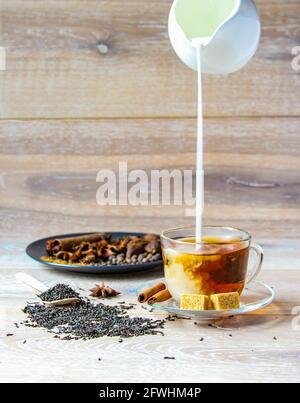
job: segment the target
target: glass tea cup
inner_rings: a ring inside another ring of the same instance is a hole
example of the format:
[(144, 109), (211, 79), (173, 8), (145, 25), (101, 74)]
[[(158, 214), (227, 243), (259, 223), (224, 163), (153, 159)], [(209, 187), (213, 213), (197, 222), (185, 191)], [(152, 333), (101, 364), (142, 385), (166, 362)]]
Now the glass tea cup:
[[(205, 226), (202, 229), (202, 240), (199, 244), (195, 242), (195, 227), (184, 227), (167, 230), (163, 232), (161, 236), (164, 265), (165, 278), (167, 286), (174, 299), (179, 303), (182, 294), (200, 294), (209, 296), (213, 294), (235, 292), (241, 294), (246, 284), (253, 280), (260, 272), (263, 260), (263, 251), (260, 246), (251, 242), (251, 235), (243, 230), (229, 227)], [(248, 273), (249, 259), (250, 251), (255, 253), (256, 257), (254, 266)]]

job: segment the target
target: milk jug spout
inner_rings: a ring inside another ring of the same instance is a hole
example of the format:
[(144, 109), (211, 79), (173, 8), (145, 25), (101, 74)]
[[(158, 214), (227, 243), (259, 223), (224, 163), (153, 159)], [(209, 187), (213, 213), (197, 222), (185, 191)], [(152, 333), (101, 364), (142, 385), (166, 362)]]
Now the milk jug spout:
[(169, 17), (169, 34), (172, 45), (179, 58), (188, 66), (197, 71), (197, 46), (201, 45), (201, 65), (203, 73), (218, 74), (228, 74), (237, 71), (246, 65), (254, 55), (258, 47), (260, 39), (261, 27), (259, 15), (256, 6), (252, 0), (175, 0), (172, 6)]

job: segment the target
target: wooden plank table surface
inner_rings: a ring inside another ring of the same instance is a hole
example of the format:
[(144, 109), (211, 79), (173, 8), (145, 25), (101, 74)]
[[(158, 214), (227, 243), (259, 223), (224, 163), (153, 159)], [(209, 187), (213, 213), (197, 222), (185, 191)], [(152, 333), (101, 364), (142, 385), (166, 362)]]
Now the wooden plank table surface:
[[(1, 271), (0, 288), (1, 317), (0, 330), (0, 380), (6, 382), (192, 382), (300, 382), (300, 319), (295, 316), (297, 305), (300, 314), (300, 299), (299, 290), (300, 284), (299, 271), (279, 271), (267, 270), (261, 273), (260, 279), (275, 288), (276, 297), (272, 305), (254, 313), (213, 323), (213, 328), (206, 323), (196, 323), (192, 320), (179, 319), (174, 322), (167, 322), (165, 329), (165, 336), (149, 336), (127, 339), (122, 343), (118, 343), (118, 338), (103, 338), (87, 341), (63, 341), (54, 339), (52, 335), (41, 329), (21, 327), (17, 329), (13, 323), (23, 321), (25, 317), (21, 310), (27, 300), (33, 300), (35, 294), (25, 286), (16, 283), (15, 275), (21, 268), (12, 267)], [(157, 272), (139, 275), (114, 276), (84, 275), (67, 273), (63, 274), (50, 269), (37, 268), (21, 270), (33, 275), (48, 284), (59, 282), (66, 282), (87, 291), (96, 282), (105, 281), (123, 293), (115, 301), (135, 301), (133, 290), (147, 280), (156, 278), (162, 274)], [(160, 313), (149, 313), (138, 307), (132, 314), (161, 318), (166, 316)], [(165, 360), (165, 356), (173, 356), (176, 360)], [(11, 333), (15, 334), (9, 338), (5, 335)]]

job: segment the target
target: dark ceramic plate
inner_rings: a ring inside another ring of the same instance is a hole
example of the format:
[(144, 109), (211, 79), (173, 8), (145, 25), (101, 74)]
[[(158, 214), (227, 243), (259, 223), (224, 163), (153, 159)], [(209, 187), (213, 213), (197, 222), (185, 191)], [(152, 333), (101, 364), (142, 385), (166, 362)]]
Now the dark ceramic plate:
[[(93, 266), (89, 265), (89, 266), (62, 264), (47, 262), (41, 258), (46, 255), (46, 250), (45, 246), (47, 241), (53, 239), (84, 235), (88, 235), (92, 233), (77, 233), (75, 234), (68, 234), (53, 236), (36, 241), (30, 244), (26, 249), (26, 254), (36, 261), (42, 264), (59, 270), (84, 273), (111, 274), (141, 272), (162, 268), (163, 264), (162, 260), (152, 262), (130, 265)], [(127, 236), (144, 236), (146, 233), (120, 232), (109, 232), (112, 236), (113, 239)]]

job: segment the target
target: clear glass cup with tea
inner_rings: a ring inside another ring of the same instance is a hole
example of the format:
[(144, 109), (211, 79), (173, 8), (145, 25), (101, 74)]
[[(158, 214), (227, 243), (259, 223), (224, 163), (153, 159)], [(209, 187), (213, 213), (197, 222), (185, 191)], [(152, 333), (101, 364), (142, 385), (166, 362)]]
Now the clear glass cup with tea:
[[(246, 284), (253, 280), (258, 274), (261, 268), (263, 259), (263, 251), (261, 247), (251, 241), (251, 235), (247, 232), (236, 228), (211, 226), (204, 226), (202, 229), (202, 238), (201, 242), (196, 242), (195, 233), (195, 227), (184, 227), (167, 230), (163, 232), (161, 236), (164, 264), (165, 278), (167, 286), (174, 299), (179, 302), (183, 294), (200, 294), (209, 296), (213, 294), (236, 292), (241, 294)], [(253, 267), (249, 272), (249, 254), (253, 251), (256, 257)]]

